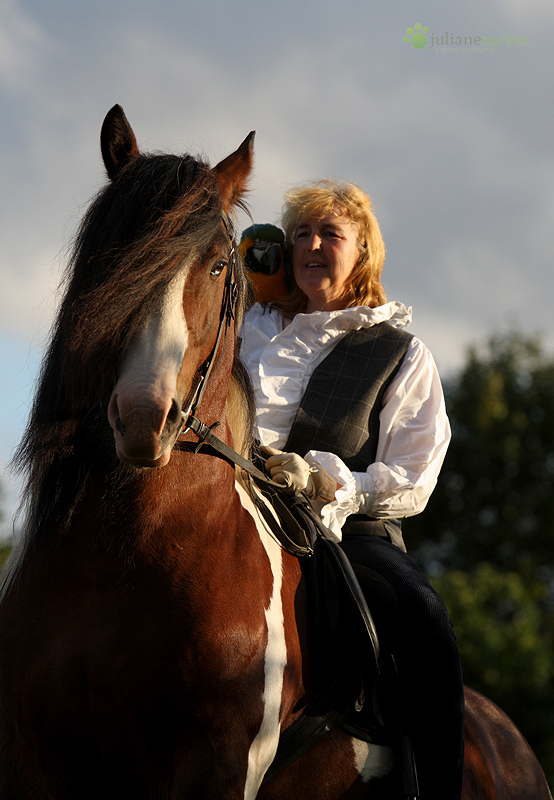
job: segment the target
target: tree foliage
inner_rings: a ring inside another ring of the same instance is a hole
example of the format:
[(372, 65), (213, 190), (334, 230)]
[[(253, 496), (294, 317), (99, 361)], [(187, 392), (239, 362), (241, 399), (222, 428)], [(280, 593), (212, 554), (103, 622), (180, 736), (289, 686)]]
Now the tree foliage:
[(0, 544), (0, 571), (4, 565), (9, 557), (12, 551), (12, 546), (5, 544)]
[(504, 337), (493, 338), (482, 355), (475, 349), (470, 351), (467, 364), (460, 374), (445, 387), (448, 410), (452, 425), (453, 436), (438, 485), (424, 514), (406, 522), (407, 541), (428, 567), (433, 563), (468, 570), (483, 561), (490, 561), (503, 568), (547, 580), (554, 577), (554, 555), (552, 545), (554, 520), (554, 364), (546, 359), (537, 341), (512, 334)]
[(554, 674), (554, 630), (552, 614), (545, 611), (546, 586), (537, 581), (531, 584), (515, 572), (504, 572), (488, 562), (483, 562), (470, 572), (447, 571), (433, 577), (432, 582), (448, 608), (457, 633), (460, 656), (464, 672), (464, 682), (491, 698), (513, 718), (533, 747), (552, 785), (554, 776), (554, 694), (552, 689)]
[(422, 564), (448, 607), (455, 625), (466, 683), (483, 692), (501, 706), (517, 723), (538, 755), (552, 786), (554, 782), (554, 579), (554, 361), (547, 359), (538, 340), (515, 333), (492, 338), (483, 349), (472, 348), (462, 371), (444, 387), (453, 436), (439, 482), (424, 514), (405, 522), (405, 537), (412, 556)]
[(540, 584), (535, 584), (531, 590), (516, 573), (501, 571), (489, 563), (483, 562), (472, 572), (451, 571), (435, 577), (433, 581), (453, 616), (457, 618), (463, 634), (459, 644), (460, 653), (466, 666), (466, 677), (472, 685), (478, 682), (498, 697), (510, 700), (515, 681), (521, 690), (538, 694), (547, 689), (554, 675), (554, 666), (551, 649), (545, 646), (541, 602)]

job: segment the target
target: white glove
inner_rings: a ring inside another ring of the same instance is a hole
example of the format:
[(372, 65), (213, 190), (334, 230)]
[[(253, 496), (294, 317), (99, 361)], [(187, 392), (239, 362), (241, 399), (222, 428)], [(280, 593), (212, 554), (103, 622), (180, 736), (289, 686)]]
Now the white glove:
[(318, 511), (327, 503), (333, 500), (338, 486), (335, 480), (320, 466), (312, 467), (301, 457), (295, 453), (288, 453), (269, 447), (262, 447), (262, 452), (268, 455), (265, 466), (274, 481), (283, 485), (292, 491), (303, 491), (311, 501)]

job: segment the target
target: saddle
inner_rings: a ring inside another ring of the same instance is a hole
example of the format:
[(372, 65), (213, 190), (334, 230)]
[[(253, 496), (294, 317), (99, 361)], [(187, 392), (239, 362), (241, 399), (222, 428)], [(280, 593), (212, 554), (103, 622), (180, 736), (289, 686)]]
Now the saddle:
[(283, 549), (298, 558), (306, 585), (308, 612), (310, 680), (312, 688), (312, 698), (307, 714), (317, 716), (342, 706), (360, 711), (372, 697), (370, 689), (380, 672), (381, 648), (372, 616), (349, 561), (303, 493), (291, 492), (277, 485), (259, 481), (254, 476), (253, 481), (274, 512), (270, 512), (267, 506), (255, 492), (251, 492), (254, 501), (274, 537)]

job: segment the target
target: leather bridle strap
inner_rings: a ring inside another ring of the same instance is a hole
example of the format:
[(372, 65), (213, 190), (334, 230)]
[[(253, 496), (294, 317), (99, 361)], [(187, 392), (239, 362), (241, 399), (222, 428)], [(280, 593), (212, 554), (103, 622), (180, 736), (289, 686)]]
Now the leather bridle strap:
[(213, 433), (213, 429), (220, 423), (216, 422), (213, 426), (207, 426), (191, 414), (188, 419), (188, 430), (192, 431), (199, 439), (197, 444), (189, 442), (176, 442), (175, 449), (183, 450), (190, 450), (197, 453), (204, 444), (208, 445), (230, 463), (239, 467), (247, 472), (255, 478), (263, 483), (275, 486), (282, 489), (282, 485), (274, 482), (251, 462), (242, 456)]
[(235, 317), (235, 309), (238, 291), (235, 275), (235, 268), (237, 255), (235, 244), (234, 231), (230, 220), (224, 215), (223, 222), (230, 239), (231, 245), (223, 294), (217, 336), (211, 351), (197, 372), (196, 382), (189, 396), (189, 400), (186, 409), (181, 411), (182, 423), (178, 436), (190, 430), (194, 430), (195, 425), (203, 425), (195, 416), (207, 386), (209, 377), (213, 368), (221, 340), (224, 336)]
[[(283, 485), (274, 481), (250, 461), (238, 453), (215, 435), (212, 429), (218, 424), (207, 426), (194, 417), (189, 428), (199, 439), (199, 443), (187, 442), (176, 442), (175, 449), (196, 453), (205, 445), (212, 449), (201, 451), (207, 454), (220, 457), (234, 467), (238, 467), (248, 474), (262, 495), (269, 499), (269, 503), (280, 516), (280, 522), (261, 496), (250, 487), (250, 497), (265, 521), (271, 534), (283, 549), (297, 557), (307, 556), (313, 554), (313, 543), (305, 528), (291, 512), (289, 505), (309, 505), (309, 501), (304, 495), (298, 493), (285, 499), (282, 494), (286, 494)], [(320, 532), (323, 536), (324, 526), (319, 523)]]
[(238, 290), (235, 278), (235, 271), (237, 255), (234, 230), (231, 220), (223, 214), (223, 222), (231, 244), (224, 290), (221, 307), (218, 331), (212, 350), (198, 370), (195, 384), (189, 395), (188, 405), (181, 411), (182, 421), (179, 435), (192, 431), (199, 439), (197, 444), (175, 440), (174, 449), (199, 451), (203, 444), (209, 445), (229, 462), (242, 468), (262, 483), (275, 483), (250, 462), (213, 434), (213, 429), (221, 423), (217, 422), (210, 426), (205, 425), (196, 415), (205, 391), (221, 341), (235, 316), (235, 309)]

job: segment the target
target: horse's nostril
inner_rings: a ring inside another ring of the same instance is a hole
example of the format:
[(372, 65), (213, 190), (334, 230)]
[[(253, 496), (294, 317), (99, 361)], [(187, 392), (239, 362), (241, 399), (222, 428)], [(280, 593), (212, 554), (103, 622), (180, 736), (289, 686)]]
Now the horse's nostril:
[(167, 421), (172, 424), (176, 424), (181, 421), (181, 409), (175, 400), (173, 400), (169, 411), (167, 417)]
[(125, 433), (126, 428), (122, 421), (120, 417), (117, 417), (116, 421), (115, 422), (115, 427), (118, 433), (119, 433), (123, 436)]

